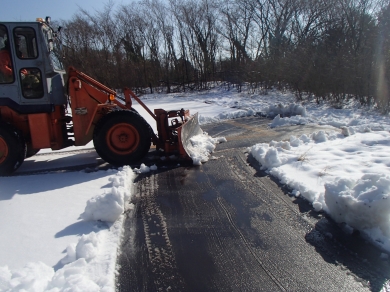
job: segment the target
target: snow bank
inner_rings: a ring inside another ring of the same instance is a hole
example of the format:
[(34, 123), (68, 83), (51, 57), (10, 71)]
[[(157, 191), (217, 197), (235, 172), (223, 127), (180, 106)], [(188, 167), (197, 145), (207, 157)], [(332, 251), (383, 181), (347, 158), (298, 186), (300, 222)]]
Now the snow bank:
[(111, 177), (110, 180), (112, 183), (112, 189), (108, 192), (104, 191), (104, 193), (96, 196), (87, 201), (87, 205), (84, 212), (80, 216), (80, 218), (86, 221), (98, 220), (108, 222), (115, 222), (123, 212), (125, 206), (125, 202), (129, 199), (131, 186), (130, 185), (133, 180), (133, 173), (130, 168), (131, 167), (126, 166), (120, 171), (119, 171), (115, 177)]
[(88, 201), (85, 210), (80, 216), (83, 220), (98, 220), (107, 222), (107, 228), (100, 231), (82, 235), (77, 243), (69, 245), (66, 249), (66, 255), (61, 261), (64, 266), (56, 271), (51, 267), (41, 262), (35, 263), (28, 263), (24, 268), (12, 271), (6, 266), (0, 268), (0, 291), (28, 291), (35, 292), (48, 291), (52, 292), (65, 291), (115, 291), (115, 266), (120, 236), (122, 231), (123, 213), (125, 207), (125, 203), (129, 198), (131, 194), (131, 185), (134, 177), (134, 173), (130, 167), (125, 166), (114, 176), (109, 179), (112, 185), (111, 190), (100, 195), (95, 196)]
[(390, 158), (388, 154), (390, 143), (390, 134), (384, 131), (380, 132), (354, 133), (350, 128), (345, 128), (342, 133), (321, 131), (299, 137), (292, 136), (289, 141), (263, 143), (252, 146), (249, 150), (253, 156), (261, 165), (261, 169), (265, 170), (291, 188), (295, 196), (302, 196), (313, 204), (313, 208), (317, 211), (325, 210), (337, 222), (342, 222), (367, 234), (371, 239), (390, 251), (390, 197)]
[(22, 269), (13, 272), (9, 270), (7, 266), (3, 267), (0, 267), (0, 291), (23, 291), (40, 292), (45, 290), (48, 284), (51, 280), (55, 274), (53, 268), (52, 268), (41, 262), (35, 263), (29, 263)]
[[(92, 279), (88, 272), (88, 263), (85, 259), (81, 258), (65, 266), (64, 268), (57, 271), (52, 279), (49, 283), (45, 291), (55, 292), (64, 291), (102, 291), (106, 290), (107, 291), (111, 290), (109, 286), (102, 287), (96, 283), (99, 279)], [(108, 276), (103, 276), (104, 279)], [(100, 282), (100, 284), (106, 284), (101, 282)]]
[(301, 105), (294, 103), (288, 104), (286, 105), (279, 103), (280, 104), (268, 106), (264, 108), (264, 112), (266, 113), (267, 117), (274, 117), (273, 121), (268, 125), (272, 128), (283, 126), (294, 125), (301, 125), (311, 123), (311, 118), (307, 117), (307, 113), (306, 108)]
[(328, 105), (314, 104), (307, 101), (306, 106), (294, 103), (290, 103), (286, 105), (282, 103), (266, 106), (258, 110), (267, 114), (267, 117), (274, 117), (272, 121), (269, 125), (272, 128), (283, 126), (315, 124), (327, 126), (331, 126), (342, 129), (345, 135), (351, 134), (352, 135), (357, 132), (361, 133), (373, 131), (377, 131), (390, 130), (390, 125), (389, 120), (384, 117), (378, 117), (379, 113), (371, 111), (369, 108), (359, 108), (353, 107), (345, 109), (337, 109), (333, 108)]
[(285, 104), (280, 103), (278, 104), (269, 106), (264, 109), (264, 111), (268, 114), (266, 115), (270, 117), (281, 116), (286, 117), (295, 116), (300, 115), (298, 116), (306, 117), (307, 115), (306, 108), (299, 104), (293, 103), (285, 105)]
[[(377, 229), (388, 239), (390, 238), (390, 176), (383, 174), (365, 174), (359, 180), (338, 178), (336, 181), (325, 184), (325, 200), (330, 214), (335, 221), (340, 223), (345, 222), (350, 226), (359, 230), (366, 230), (371, 233), (370, 230)], [(379, 236), (374, 239), (383, 243), (383, 237)]]

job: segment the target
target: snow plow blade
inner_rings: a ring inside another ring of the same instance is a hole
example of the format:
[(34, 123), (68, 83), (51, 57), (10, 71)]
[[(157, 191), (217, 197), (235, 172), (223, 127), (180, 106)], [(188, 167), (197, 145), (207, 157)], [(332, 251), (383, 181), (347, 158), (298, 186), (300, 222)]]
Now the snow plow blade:
[(191, 155), (193, 147), (192, 143), (191, 143), (190, 139), (195, 136), (203, 133), (203, 131), (200, 127), (198, 119), (198, 113), (194, 115), (186, 122), (180, 127), (178, 128), (179, 144), (179, 151), (181, 156), (184, 157), (191, 159)]

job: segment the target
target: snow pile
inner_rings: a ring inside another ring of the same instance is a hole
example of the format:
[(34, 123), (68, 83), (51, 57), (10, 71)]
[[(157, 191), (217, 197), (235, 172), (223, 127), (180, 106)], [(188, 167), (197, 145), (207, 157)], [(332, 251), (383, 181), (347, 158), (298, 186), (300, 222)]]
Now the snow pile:
[(98, 232), (100, 233), (91, 232), (90, 234), (82, 235), (77, 244), (68, 246), (67, 251), (67, 256), (61, 261), (68, 262), (62, 269), (57, 270), (50, 282), (49, 282), (45, 291), (110, 291), (114, 291), (114, 279), (115, 265), (122, 220), (109, 229), (111, 240), (108, 240), (107, 232)]
[(292, 149), (292, 147), (298, 147), (305, 144), (307, 149), (307, 145), (320, 142), (325, 142), (329, 140), (333, 140), (337, 138), (338, 134), (333, 131), (331, 132), (319, 131), (307, 136), (305, 133), (298, 138), (294, 136), (290, 136), (290, 141), (279, 141), (281, 142), (271, 141), (269, 144), (265, 143), (256, 144), (250, 148), (251, 154), (259, 161), (261, 165), (261, 169), (271, 169), (279, 166), (304, 160), (307, 154), (311, 149), (310, 147), (303, 153), (297, 157), (296, 152), (297, 149)]
[[(282, 104), (282, 103), (266, 105), (263, 100), (255, 99), (248, 100), (246, 95), (241, 97), (240, 102), (236, 101), (232, 104), (227, 102), (215, 101), (209, 103), (214, 104), (219, 104), (230, 107), (229, 109), (219, 113), (214, 116), (210, 116), (205, 112), (202, 111), (199, 116), (199, 124), (214, 123), (224, 120), (256, 115), (256, 114), (261, 113), (265, 114), (268, 117), (277, 117), (279, 124), (275, 121), (272, 127), (295, 124), (307, 124), (312, 119), (307, 116), (307, 112), (305, 107), (299, 104), (295, 103)], [(261, 97), (264, 99), (264, 96)]]
[(10, 271), (7, 266), (3, 267), (0, 267), (0, 291), (26, 291), (37, 292), (44, 291), (51, 280), (55, 274), (53, 269), (42, 262), (36, 263), (28, 263), (24, 268), (14, 272)]
[[(223, 112), (214, 117), (212, 121), (215, 122), (222, 120), (239, 118), (249, 116), (254, 115), (257, 113), (252, 109), (238, 109), (240, 110), (231, 111), (231, 110)], [(201, 120), (200, 118), (201, 123), (204, 123), (204, 120), (202, 116), (201, 115)]]
[[(374, 235), (378, 231), (388, 238), (390, 238), (390, 176), (383, 174), (365, 174), (358, 180), (342, 178), (330, 183), (325, 184), (325, 200), (330, 214), (335, 221), (340, 223), (343, 222), (354, 228), (361, 230), (366, 230)], [(381, 238), (375, 238), (376, 241), (381, 241)]]
[(278, 114), (272, 121), (269, 125), (272, 128), (283, 126), (296, 125), (303, 125), (308, 124), (310, 123), (309, 119), (306, 118), (299, 115), (290, 117), (280, 118), (282, 117)]
[(271, 105), (265, 108), (264, 110), (267, 114), (268, 117), (283, 116), (283, 117), (298, 116), (306, 117), (307, 115), (306, 108), (301, 105), (294, 103), (289, 104), (285, 105), (281, 103), (280, 103), (276, 105)]
[(283, 126), (299, 125), (314, 124), (330, 126), (342, 129), (347, 128), (353, 133), (357, 132), (364, 133), (364, 132), (390, 130), (390, 120), (384, 116), (378, 116), (378, 113), (368, 108), (360, 108), (355, 105), (351, 105), (350, 108), (340, 109), (331, 108), (328, 104), (318, 104), (311, 102), (306, 102), (306, 106), (295, 103), (291, 103), (286, 105), (281, 104), (264, 106), (259, 111), (263, 112), (268, 117), (274, 117), (273, 121), (269, 124), (271, 128)]
[(84, 259), (87, 261), (89, 261), (95, 257), (98, 253), (99, 240), (97, 234), (94, 232), (90, 232), (92, 233), (82, 235), (77, 244), (71, 244), (67, 246), (66, 253), (67, 254), (61, 261), (64, 265), (75, 261), (79, 259)]
[[(89, 263), (84, 259), (82, 258), (65, 266), (61, 269), (56, 272), (53, 278), (49, 283), (45, 291), (51, 292), (64, 291), (97, 291), (112, 290), (111, 285), (107, 281), (107, 276), (101, 275), (97, 277), (90, 273), (89, 268)], [(108, 284), (107, 286), (104, 284)]]
[(134, 168), (134, 172), (138, 174), (144, 173), (148, 173), (148, 172), (157, 170), (157, 166), (155, 164), (149, 167), (147, 166), (143, 163), (142, 163), (140, 167), (141, 168)]
[[(344, 136), (348, 136), (353, 135), (357, 132), (353, 129), (354, 128), (344, 126), (340, 127), (341, 131), (341, 132)], [(368, 130), (367, 132), (369, 132)]]
[(372, 132), (352, 134), (354, 130), (344, 129), (342, 134), (334, 132), (319, 131), (312, 134), (299, 137), (292, 136), (289, 141), (256, 144), (249, 149), (251, 154), (261, 164), (261, 168), (277, 178), (292, 189), (295, 196), (302, 196), (311, 202), (316, 211), (323, 210), (328, 213), (338, 222), (343, 222), (369, 235), (373, 241), (378, 242), (385, 248), (390, 250), (390, 219), (389, 215), (390, 205), (390, 159), (388, 152), (390, 144), (390, 136), (388, 132)]
[(203, 163), (208, 161), (210, 155), (214, 150), (216, 146), (214, 146), (218, 143), (226, 142), (226, 137), (221, 137), (213, 138), (205, 132), (201, 134), (197, 135), (190, 138), (190, 144), (188, 148), (189, 153), (188, 153), (192, 160), (194, 165), (200, 165)]
[(109, 178), (112, 183), (112, 187), (110, 191), (96, 196), (87, 201), (87, 205), (84, 212), (80, 216), (80, 218), (86, 221), (94, 221), (98, 220), (108, 222), (115, 222), (124, 211), (125, 203), (130, 197), (130, 185), (133, 180), (133, 173), (129, 167), (125, 165), (122, 170), (117, 173), (115, 177)]
[(115, 291), (115, 266), (119, 242), (122, 229), (124, 205), (131, 195), (129, 190), (134, 176), (132, 169), (126, 165), (113, 177), (110, 178), (112, 185), (111, 191), (95, 197), (88, 201), (84, 213), (80, 214), (83, 220), (97, 220), (106, 221), (107, 227), (97, 232), (92, 232), (81, 236), (76, 244), (70, 244), (66, 249), (66, 256), (60, 261), (65, 265), (56, 271), (51, 267), (41, 262), (33, 263), (29, 263), (23, 268), (12, 271), (6, 266), (0, 267), (0, 291), (49, 291), (53, 292), (62, 291)]

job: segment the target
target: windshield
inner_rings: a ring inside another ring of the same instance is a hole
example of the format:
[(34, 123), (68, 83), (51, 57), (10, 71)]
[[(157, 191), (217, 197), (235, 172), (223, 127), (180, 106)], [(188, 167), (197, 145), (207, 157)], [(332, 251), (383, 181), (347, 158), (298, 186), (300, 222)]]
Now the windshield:
[(62, 63), (61, 60), (63, 56), (62, 44), (56, 33), (50, 27), (46, 25), (42, 25), (42, 30), (47, 48), (50, 58), (55, 70), (63, 70), (64, 68)]

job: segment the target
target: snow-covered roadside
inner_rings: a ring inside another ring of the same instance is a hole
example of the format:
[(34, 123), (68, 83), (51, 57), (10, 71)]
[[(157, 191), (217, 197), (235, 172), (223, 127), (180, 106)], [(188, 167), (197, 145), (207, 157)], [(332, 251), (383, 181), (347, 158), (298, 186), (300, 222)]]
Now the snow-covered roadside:
[[(75, 212), (66, 198), (70, 187), (64, 186), (65, 192), (55, 192), (62, 195), (62, 200), (58, 202), (58, 195), (52, 203), (50, 212), (44, 210), (37, 216), (42, 218), (41, 226), (34, 226), (38, 229), (45, 225), (53, 226), (45, 222), (48, 218), (54, 220), (61, 220), (61, 215), (70, 223), (77, 221), (64, 228), (62, 232), (57, 232), (54, 237), (66, 236), (70, 233), (78, 233), (78, 241), (67, 245), (64, 257), (55, 265), (56, 269), (41, 261), (30, 261), (22, 268), (11, 268), (7, 265), (0, 267), (0, 291), (111, 291), (115, 290), (116, 259), (119, 251), (119, 246), (122, 233), (123, 215), (126, 208), (132, 209), (133, 205), (128, 203), (131, 197), (132, 183), (136, 173), (143, 173), (157, 170), (155, 164), (149, 167), (142, 163), (139, 169), (132, 170), (129, 166), (125, 166), (113, 174), (113, 170), (99, 172), (92, 174), (87, 174), (83, 172), (67, 175), (72, 177), (63, 178), (69, 184), (77, 184), (76, 179), (87, 180), (86, 176), (101, 176), (96, 183), (97, 187), (103, 185), (102, 180), (108, 178), (109, 186), (105, 186), (102, 193), (89, 198), (83, 211), (79, 217), (82, 221), (78, 221), (68, 213), (71, 209), (73, 216)], [(194, 164), (199, 165), (206, 161), (215, 148), (216, 143), (226, 141), (224, 137), (212, 138), (206, 132), (191, 138), (192, 147), (191, 154)], [(11, 224), (2, 226), (8, 229), (3, 233), (10, 234), (12, 228), (24, 228), (25, 232), (21, 234), (21, 241), (30, 233), (35, 231), (40, 234), (38, 230), (31, 230), (31, 226), (14, 226)], [(38, 215), (31, 213), (41, 209), (34, 205), (29, 208), (27, 204), (21, 211), (31, 216)], [(58, 188), (58, 181), (53, 180), (50, 185), (46, 185), (45, 189), (52, 190)], [(29, 257), (25, 254), (20, 253), (20, 246), (16, 250), (21, 258), (21, 262)], [(41, 181), (42, 175), (27, 177), (31, 181)], [(61, 252), (57, 249), (45, 262), (49, 262)], [(10, 208), (10, 216), (17, 216), (16, 208)], [(91, 193), (87, 190), (77, 189), (86, 197)], [(55, 214), (60, 208), (64, 209), (64, 214)], [(52, 240), (58, 246), (65, 241)], [(49, 232), (45, 230), (42, 235), (51, 235), (54, 231)], [(33, 238), (32, 241), (39, 242), (42, 238)], [(12, 257), (4, 262), (12, 263)], [(39, 196), (39, 186), (35, 198)], [(35, 217), (32, 222), (36, 223), (38, 221)], [(54, 224), (53, 228), (58, 228), (58, 224)], [(84, 228), (77, 227), (80, 223)], [(21, 220), (15, 220), (19, 225)], [(74, 188), (71, 192), (78, 192)], [(44, 243), (49, 243), (47, 238)], [(41, 198), (47, 198), (46, 194)], [(8, 252), (7, 247), (3, 251)], [(35, 194), (28, 194), (32, 197)], [(92, 182), (88, 182), (89, 187)], [(24, 198), (23, 202), (28, 202)], [(22, 221), (29, 222), (27, 219)]]
[(250, 152), (259, 162), (265, 170), (292, 189), (292, 194), (296, 196), (302, 196), (313, 204), (314, 209), (318, 211), (325, 210), (336, 222), (344, 223), (363, 232), (371, 238), (373, 242), (390, 252), (390, 158), (388, 151), (390, 144), (390, 133), (385, 131), (357, 133), (352, 135), (348, 134), (352, 131), (344, 129), (343, 133), (319, 131), (308, 136), (304, 135), (297, 137), (292, 136), (289, 141), (258, 144), (250, 148)]
[[(115, 264), (122, 231), (123, 215), (124, 210), (133, 206), (125, 206), (131, 195), (131, 189), (134, 173), (130, 167), (124, 167), (114, 173), (108, 170), (110, 186), (105, 188), (102, 193), (89, 199), (83, 213), (79, 216), (83, 221), (92, 223), (83, 224), (79, 222), (65, 228), (61, 234), (55, 236), (65, 236), (69, 233), (94, 230), (80, 236), (77, 242), (70, 243), (66, 248), (65, 255), (57, 265), (59, 267), (55, 272), (54, 268), (40, 261), (30, 261), (22, 268), (11, 269), (8, 265), (0, 267), (0, 291), (104, 291), (114, 291), (115, 283)], [(71, 203), (65, 199), (58, 205), (54, 199), (52, 208), (64, 208), (66, 212), (72, 212)], [(56, 220), (57, 216), (50, 216), (42, 210), (40, 216), (46, 218), (43, 220)], [(86, 180), (85, 176), (90, 175), (79, 172), (79, 176)], [(107, 175), (102, 175), (102, 171), (97, 173), (107, 180)], [(40, 211), (31, 206), (30, 212)], [(52, 223), (45, 224), (43, 221), (41, 228)], [(22, 226), (16, 226), (13, 228), (22, 228)], [(80, 224), (85, 227), (78, 228)], [(71, 183), (68, 177), (67, 183)], [(70, 218), (64, 220), (72, 220), (71, 215)], [(20, 252), (20, 246), (16, 250)], [(30, 214), (33, 218), (35, 214)], [(103, 185), (99, 182), (98, 186)], [(22, 211), (29, 212), (27, 209)]]
[(269, 104), (261, 110), (266, 115), (274, 118), (269, 125), (272, 128), (293, 125), (315, 124), (335, 127), (335, 131), (330, 132), (320, 131), (307, 136), (296, 137), (292, 136), (289, 141), (273, 141), (269, 143), (255, 145), (248, 150), (258, 160), (262, 168), (292, 189), (292, 194), (296, 196), (302, 196), (313, 204), (313, 208), (317, 211), (325, 211), (336, 221), (361, 231), (377, 245), (390, 252), (390, 197), (390, 159), (388, 153), (390, 142), (390, 120), (388, 116), (378, 114), (377, 110), (360, 106), (356, 101), (352, 100), (339, 110), (328, 104), (318, 104), (314, 102), (307, 102), (303, 105), (296, 102)]

